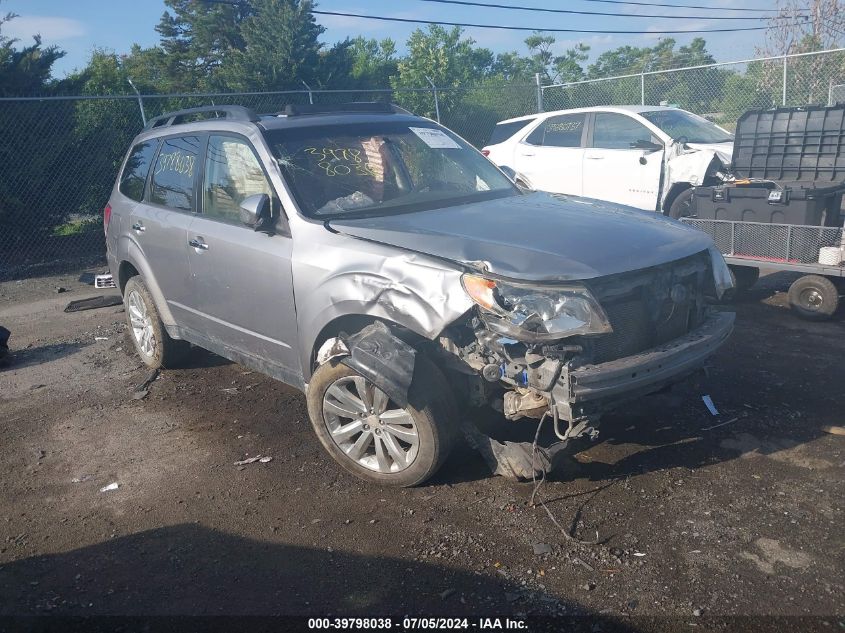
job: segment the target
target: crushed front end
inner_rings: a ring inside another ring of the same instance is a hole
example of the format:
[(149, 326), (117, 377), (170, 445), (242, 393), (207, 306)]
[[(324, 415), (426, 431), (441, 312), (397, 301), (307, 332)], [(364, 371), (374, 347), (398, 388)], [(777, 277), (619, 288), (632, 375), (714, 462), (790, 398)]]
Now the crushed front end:
[[(529, 286), (475, 275), (464, 275), (464, 287), (478, 306), (466, 319), (445, 331), (439, 342), (453, 369), (457, 369), (467, 378), (469, 405), (494, 404), (509, 420), (551, 418), (556, 435), (563, 442), (587, 434), (595, 434), (600, 415), (624, 401), (658, 391), (696, 371), (728, 338), (733, 328), (734, 314), (715, 311), (707, 302), (708, 295), (721, 295), (730, 284), (728, 271), (719, 253), (706, 250), (686, 258), (650, 268), (573, 283)], [(499, 473), (528, 479), (538, 467), (532, 445), (502, 444), (477, 436), (473, 440)], [(543, 453), (541, 468), (551, 467), (554, 455)]]

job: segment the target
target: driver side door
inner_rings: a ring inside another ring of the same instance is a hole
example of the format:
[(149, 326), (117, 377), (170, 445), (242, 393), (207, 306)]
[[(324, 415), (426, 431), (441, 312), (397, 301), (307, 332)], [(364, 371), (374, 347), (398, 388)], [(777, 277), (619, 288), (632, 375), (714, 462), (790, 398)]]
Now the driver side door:
[(632, 117), (624, 114), (608, 112), (596, 112), (593, 117), (587, 148), (584, 155), (583, 174), (583, 193), (585, 197), (613, 202), (651, 211), (656, 211), (665, 149), (657, 151), (632, 147), (639, 142), (653, 142), (662, 144), (646, 127)]

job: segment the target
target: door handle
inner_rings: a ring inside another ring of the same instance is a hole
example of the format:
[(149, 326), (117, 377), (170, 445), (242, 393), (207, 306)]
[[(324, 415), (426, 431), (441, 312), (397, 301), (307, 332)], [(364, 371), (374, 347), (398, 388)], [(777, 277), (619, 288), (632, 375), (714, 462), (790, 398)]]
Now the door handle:
[(521, 153), (520, 156), (525, 157), (533, 157), (536, 155), (533, 153)]
[(209, 245), (202, 241), (201, 242), (201, 238), (195, 238), (188, 241), (188, 245), (194, 248), (202, 250), (209, 250)]
[(602, 156), (593, 156), (589, 155), (585, 157), (588, 160), (604, 160), (604, 157)]
[(143, 232), (146, 230), (142, 223), (138, 222), (136, 222), (131, 226), (132, 230), (139, 232)]

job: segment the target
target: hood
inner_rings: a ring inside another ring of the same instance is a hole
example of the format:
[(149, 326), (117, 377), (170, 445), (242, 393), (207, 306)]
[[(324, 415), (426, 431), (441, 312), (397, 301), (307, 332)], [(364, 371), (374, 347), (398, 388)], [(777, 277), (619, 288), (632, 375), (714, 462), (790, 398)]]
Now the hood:
[(332, 219), (329, 224), (332, 229), (340, 233), (458, 262), (470, 268), (509, 278), (530, 281), (557, 281), (589, 279), (659, 265), (703, 251), (712, 245), (710, 236), (655, 213), (588, 199), (547, 194), (538, 192), (446, 208), (388, 216), (356, 219)]
[(725, 142), (723, 143), (687, 143), (687, 147), (691, 149), (708, 151), (715, 155), (724, 165), (730, 165), (732, 161), (733, 146), (733, 142)]

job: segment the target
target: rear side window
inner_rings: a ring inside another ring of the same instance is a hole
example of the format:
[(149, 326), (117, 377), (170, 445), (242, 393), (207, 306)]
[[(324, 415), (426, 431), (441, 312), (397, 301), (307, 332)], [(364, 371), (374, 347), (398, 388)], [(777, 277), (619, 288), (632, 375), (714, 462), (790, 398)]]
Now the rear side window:
[(513, 122), (500, 123), (495, 126), (487, 145), (493, 145), (501, 143), (507, 140), (534, 121), (536, 119), (527, 119)]
[(136, 145), (132, 148), (123, 171), (120, 182), (119, 189), (122, 194), (136, 201), (142, 201), (144, 194), (144, 189), (150, 168), (158, 143), (157, 138)]
[(638, 141), (652, 141), (652, 133), (643, 125), (629, 116), (613, 113), (597, 113), (595, 117), (592, 146), (596, 148), (613, 149), (632, 149), (632, 145)]
[(575, 148), (580, 147), (586, 117), (585, 113), (550, 117), (531, 133), (526, 140), (529, 144), (553, 147), (566, 147)]
[(196, 136), (184, 136), (167, 139), (163, 142), (154, 167), (151, 186), (150, 200), (154, 203), (177, 209), (191, 211), (193, 206), (195, 174), (198, 166), (197, 161), (200, 145), (200, 138)]

